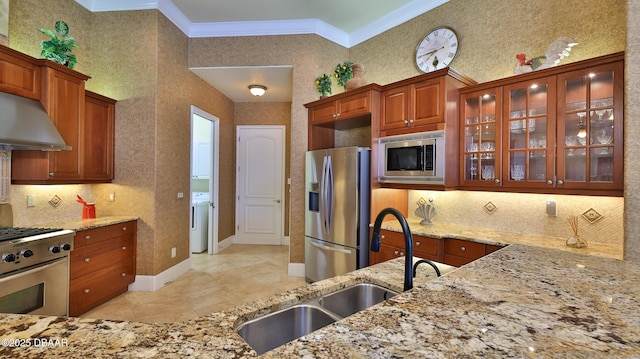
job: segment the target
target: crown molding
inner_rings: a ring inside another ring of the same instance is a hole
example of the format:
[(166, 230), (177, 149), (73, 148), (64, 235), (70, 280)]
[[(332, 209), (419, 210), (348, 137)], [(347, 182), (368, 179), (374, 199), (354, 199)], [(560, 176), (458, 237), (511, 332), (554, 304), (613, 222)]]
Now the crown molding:
[(449, 1), (450, 0), (415, 0), (351, 33), (347, 33), (323, 21), (316, 19), (286, 20), (274, 21), (243, 21), (227, 22), (193, 23), (169, 0), (74, 0), (91, 12), (122, 11), (158, 9), (186, 35), (191, 38), (215, 37), (252, 36), (280, 35), (315, 34), (340, 45), (349, 48), (376, 36)]

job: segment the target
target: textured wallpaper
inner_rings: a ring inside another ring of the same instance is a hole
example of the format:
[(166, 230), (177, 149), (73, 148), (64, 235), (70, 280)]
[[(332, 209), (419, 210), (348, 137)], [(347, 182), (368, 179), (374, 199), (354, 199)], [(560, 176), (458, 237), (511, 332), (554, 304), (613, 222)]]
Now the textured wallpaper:
[[(563, 1), (546, 0), (523, 2), (496, 0), (454, 0), (349, 50), (315, 35), (274, 36), (230, 38), (187, 38), (156, 10), (92, 14), (72, 0), (12, 0), (10, 18), (10, 47), (39, 57), (39, 41), (43, 40), (36, 27), (51, 27), (58, 18), (67, 21), (82, 47), (78, 52), (79, 63), (76, 69), (91, 76), (87, 88), (118, 100), (116, 131), (116, 181), (110, 185), (93, 186), (92, 191), (101, 197), (115, 190), (118, 199), (102, 208), (114, 214), (135, 214), (142, 218), (139, 230), (139, 271), (143, 274), (155, 274), (188, 257), (188, 239), (184, 225), (188, 219), (187, 200), (177, 200), (176, 191), (188, 192), (189, 176), (185, 169), (188, 165), (188, 105), (193, 104), (221, 118), (221, 162), (231, 166), (220, 170), (233, 174), (234, 147), (234, 104), (187, 70), (189, 66), (293, 65), (293, 97), (291, 105), (290, 171), (292, 175), (290, 210), (291, 263), (304, 262), (304, 178), (295, 174), (304, 172), (304, 153), (307, 148), (307, 112), (303, 104), (318, 99), (312, 80), (321, 73), (331, 73), (336, 63), (348, 60), (365, 64), (364, 77), (368, 82), (385, 84), (419, 74), (413, 63), (414, 49), (421, 37), (436, 26), (445, 25), (455, 29), (460, 39), (460, 51), (451, 66), (480, 82), (512, 75), (516, 54), (522, 52), (530, 56), (541, 54), (549, 43), (562, 35), (575, 37), (580, 43), (563, 63), (624, 50), (639, 52), (638, 35), (627, 34), (627, 23), (637, 27), (639, 9), (634, 0), (588, 1), (569, 0)], [(634, 218), (633, 212), (638, 213), (640, 180), (627, 172), (626, 210), (627, 250), (638, 252), (639, 229), (640, 218)], [(227, 176), (221, 183), (221, 213), (219, 234), (221, 240), (233, 234), (233, 176)], [(628, 75), (638, 72), (638, 65), (627, 63), (627, 123), (640, 98)], [(633, 127), (626, 126), (626, 169), (633, 168), (638, 146), (631, 146)], [(178, 247), (178, 258), (170, 259), (167, 253), (172, 246)], [(487, 197), (481, 197), (473, 205), (483, 204)], [(607, 208), (605, 218), (616, 216)], [(22, 205), (24, 198), (16, 198), (16, 203)], [(334, 86), (334, 94), (343, 91)], [(347, 132), (345, 143), (353, 135)]]

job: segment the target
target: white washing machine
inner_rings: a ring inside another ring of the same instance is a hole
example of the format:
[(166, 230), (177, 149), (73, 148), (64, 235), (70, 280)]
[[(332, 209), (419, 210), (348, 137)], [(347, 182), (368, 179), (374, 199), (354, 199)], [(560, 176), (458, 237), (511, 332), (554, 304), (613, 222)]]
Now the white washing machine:
[(192, 253), (201, 253), (207, 250), (208, 242), (208, 222), (209, 200), (209, 194), (206, 192), (194, 192), (192, 195), (191, 218), (190, 245), (190, 249)]

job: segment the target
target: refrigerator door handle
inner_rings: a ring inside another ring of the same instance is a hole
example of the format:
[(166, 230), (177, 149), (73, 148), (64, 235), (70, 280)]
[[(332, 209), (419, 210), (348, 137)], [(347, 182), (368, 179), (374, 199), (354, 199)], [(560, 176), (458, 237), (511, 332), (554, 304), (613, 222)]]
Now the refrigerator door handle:
[(343, 247), (331, 246), (318, 243), (316, 240), (311, 240), (310, 243), (317, 248), (331, 251), (343, 253), (347, 254), (351, 254), (352, 252), (351, 250), (342, 248)]
[(326, 216), (327, 200), (326, 196), (327, 190), (326, 192), (327, 178), (327, 158), (325, 155), (323, 159), (323, 164), (321, 180), (319, 192), (320, 192), (320, 211), (319, 211), (322, 228), (323, 235), (326, 235), (327, 229), (327, 225), (326, 221), (327, 215)]
[(327, 156), (327, 162), (328, 166), (327, 175), (327, 192), (326, 190), (327, 196), (327, 224), (328, 222), (327, 230), (331, 231), (333, 220), (334, 204), (335, 206), (334, 197), (334, 180), (333, 171), (332, 160), (331, 156)]

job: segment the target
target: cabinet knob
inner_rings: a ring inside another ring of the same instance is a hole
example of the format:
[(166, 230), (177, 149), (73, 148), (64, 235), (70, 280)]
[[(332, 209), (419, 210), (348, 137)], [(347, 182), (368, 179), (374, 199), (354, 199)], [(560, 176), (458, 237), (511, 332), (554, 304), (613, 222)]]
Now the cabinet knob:
[(408, 123), (409, 121), (409, 125), (410, 124), (414, 123), (414, 120), (413, 119), (409, 119)]
[(421, 242), (420, 244), (420, 241), (417, 241), (416, 244), (416, 246), (420, 246)]
[(91, 236), (90, 235), (86, 235), (84, 238), (87, 240), (91, 239)]
[(498, 184), (500, 183), (500, 179), (495, 179), (495, 183)]
[(395, 250), (394, 253), (397, 257), (399, 255), (399, 251)]
[(122, 246), (121, 248), (124, 252), (126, 250), (126, 246)]
[(558, 180), (557, 183), (559, 185), (563, 185), (564, 181), (562, 180)]
[(548, 179), (546, 183), (549, 185), (552, 185), (553, 183), (553, 182), (550, 178), (549, 181)]
[(126, 231), (127, 229), (127, 228), (125, 225), (123, 228), (122, 226), (122, 231)]
[(380, 240), (384, 239), (385, 237), (385, 235), (380, 235)]
[(404, 256), (404, 252), (400, 252), (400, 256)]
[(86, 258), (83, 260), (87, 263), (91, 262), (90, 261), (90, 258)]
[(90, 289), (84, 289), (84, 293), (87, 294), (90, 292)]
[(126, 273), (122, 272), (124, 273), (121, 273), (121, 276), (124, 277), (126, 276)]
[(466, 249), (463, 245), (461, 248), (460, 246), (460, 251), (463, 252), (467, 251), (466, 250)]
[(50, 172), (49, 175), (50, 177), (54, 177), (55, 173), (54, 172)]

